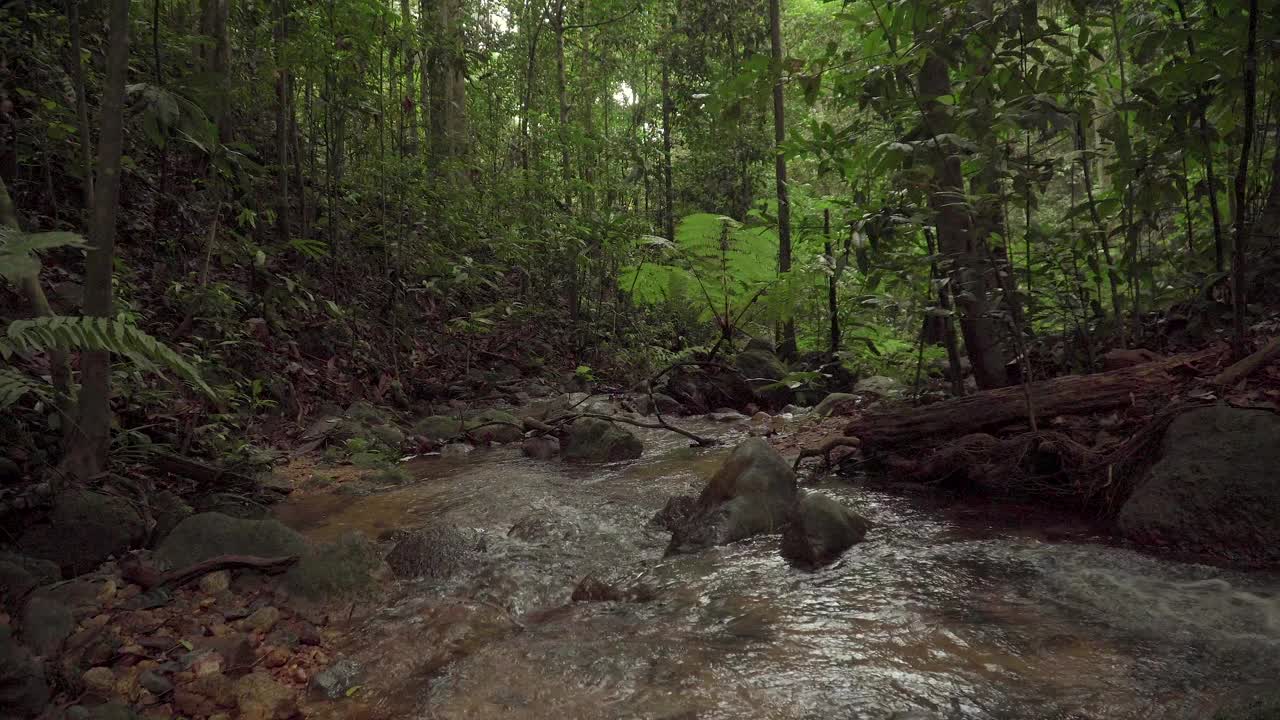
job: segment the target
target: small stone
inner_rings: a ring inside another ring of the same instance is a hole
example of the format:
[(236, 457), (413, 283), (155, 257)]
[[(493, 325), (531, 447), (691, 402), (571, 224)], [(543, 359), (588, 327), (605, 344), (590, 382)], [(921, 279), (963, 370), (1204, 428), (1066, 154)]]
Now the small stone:
[(98, 602), (105, 605), (111, 603), (116, 597), (118, 590), (118, 584), (114, 578), (108, 578), (101, 586), (96, 598)]
[(298, 639), (301, 644), (311, 646), (317, 646), (323, 643), (323, 639), (317, 627), (310, 623), (304, 623), (301, 627), (298, 633)]
[(165, 677), (154, 671), (149, 670), (142, 673), (139, 677), (139, 684), (145, 689), (156, 696), (165, 696), (173, 690), (173, 683)]
[(239, 679), (235, 685), (235, 696), (241, 720), (284, 720), (293, 715), (296, 710), (296, 699), (292, 691), (276, 682), (270, 675), (262, 672), (254, 672)]
[(224, 667), (224, 659), (219, 653), (213, 652), (204, 652), (198, 654), (190, 663), (188, 667), (194, 673), (197, 678), (221, 673)]
[(266, 606), (256, 611), (243, 620), (243, 625), (245, 629), (262, 633), (266, 633), (270, 631), (280, 619), (280, 611), (273, 606)]
[(270, 668), (277, 668), (286, 665), (291, 657), (291, 652), (286, 648), (277, 646), (270, 649), (265, 655), (263, 661), (264, 666)]
[(83, 674), (82, 679), (85, 685), (88, 690), (104, 697), (110, 694), (114, 688), (116, 679), (113, 673), (109, 668), (100, 666), (91, 668)]
[(355, 661), (343, 658), (330, 667), (314, 676), (311, 682), (311, 687), (314, 692), (329, 699), (338, 699), (344, 696), (349, 689), (357, 685), (360, 674), (360, 667)]
[(230, 586), (231, 580), (230, 572), (226, 570), (222, 570), (216, 572), (210, 573), (201, 578), (199, 582), (200, 589), (205, 593), (211, 595), (217, 594), (228, 590)]

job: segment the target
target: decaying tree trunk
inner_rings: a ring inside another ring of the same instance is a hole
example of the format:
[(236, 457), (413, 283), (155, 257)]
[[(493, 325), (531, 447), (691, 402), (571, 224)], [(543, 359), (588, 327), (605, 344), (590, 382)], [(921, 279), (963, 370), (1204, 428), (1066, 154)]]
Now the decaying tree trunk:
[[(844, 435), (858, 437), (867, 451), (911, 445), (923, 441), (933, 444), (963, 435), (985, 432), (1026, 420), (1027, 403), (1023, 387), (1009, 387), (986, 391), (926, 406), (864, 416), (847, 426)], [(1142, 397), (1168, 395), (1184, 381), (1192, 363), (1217, 355), (1221, 350), (1215, 347), (1196, 353), (1176, 356), (1156, 362), (1093, 375), (1060, 377), (1032, 384), (1030, 389), (1038, 415), (1047, 419), (1058, 415), (1085, 414), (1127, 405)]]

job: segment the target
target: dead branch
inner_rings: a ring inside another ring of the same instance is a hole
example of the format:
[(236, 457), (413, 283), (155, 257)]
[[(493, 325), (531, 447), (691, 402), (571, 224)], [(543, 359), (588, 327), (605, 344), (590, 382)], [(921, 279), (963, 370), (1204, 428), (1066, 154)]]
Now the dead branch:
[(826, 466), (831, 467), (831, 453), (835, 450), (842, 447), (857, 449), (861, 447), (861, 441), (855, 437), (835, 437), (829, 439), (817, 448), (803, 448), (793, 463), (793, 470), (798, 470), (802, 460), (812, 457), (822, 457)]
[(1220, 386), (1228, 387), (1233, 386), (1273, 360), (1280, 357), (1280, 337), (1277, 337), (1260, 350), (1232, 365), (1214, 378), (1213, 383)]
[(270, 574), (279, 574), (298, 561), (298, 556), (292, 556), (272, 558), (238, 555), (224, 555), (208, 559), (185, 568), (162, 573), (152, 566), (135, 560), (122, 563), (121, 569), (125, 579), (139, 585), (145, 590), (150, 590), (158, 587), (177, 588), (210, 573), (226, 569), (251, 569)]

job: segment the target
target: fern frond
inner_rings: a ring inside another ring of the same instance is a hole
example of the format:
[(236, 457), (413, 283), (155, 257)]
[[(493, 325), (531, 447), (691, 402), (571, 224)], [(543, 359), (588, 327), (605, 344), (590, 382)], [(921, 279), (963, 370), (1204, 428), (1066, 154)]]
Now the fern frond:
[(25, 233), (9, 225), (0, 225), (0, 275), (14, 284), (39, 273), (40, 263), (35, 253), (61, 247), (87, 248), (87, 243), (83, 237), (75, 233), (59, 232)]
[(123, 318), (50, 316), (11, 322), (5, 337), (0, 339), (0, 357), (7, 359), (20, 352), (42, 352), (50, 350), (106, 351), (124, 355), (148, 370), (168, 369), (190, 385), (210, 397), (217, 397), (215, 393), (191, 364), (178, 353)]
[(43, 400), (49, 400), (51, 387), (37, 378), (7, 367), (0, 367), (0, 409), (8, 408), (26, 395), (33, 394)]

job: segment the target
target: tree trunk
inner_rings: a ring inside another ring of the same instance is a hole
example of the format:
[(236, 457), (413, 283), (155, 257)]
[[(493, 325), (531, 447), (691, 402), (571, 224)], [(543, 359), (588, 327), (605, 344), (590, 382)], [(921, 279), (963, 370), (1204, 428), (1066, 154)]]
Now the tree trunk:
[(663, 202), (663, 234), (669, 242), (675, 242), (675, 217), (672, 160), (672, 125), (673, 103), (671, 96), (670, 83), (672, 56), (670, 46), (673, 41), (675, 22), (673, 15), (669, 24), (669, 35), (666, 52), (663, 57), (661, 86), (662, 100), (662, 128), (663, 150), (662, 164), (664, 201)]
[[(87, 316), (110, 318), (113, 311), (113, 262), (123, 143), (124, 106), (129, 56), (129, 0), (111, 0), (109, 7), (109, 37), (106, 79), (103, 87), (94, 210), (86, 268), (84, 311)], [(82, 355), (82, 383), (79, 406), (79, 424), (70, 441), (67, 450), (68, 470), (78, 479), (85, 480), (98, 474), (105, 468), (109, 443), (110, 421), (110, 353), (93, 350)]]
[[(1203, 152), (1203, 161), (1205, 169), (1214, 238), (1215, 260), (1216, 271), (1220, 272), (1224, 271), (1225, 253), (1225, 245), (1223, 237), (1221, 218), (1216, 189), (1216, 177), (1211, 137), (1205, 108), (1210, 101), (1208, 85), (1202, 87), (1200, 94), (1196, 97), (1198, 133)], [(1184, 0), (1174, 0), (1186, 32), (1186, 41), (1189, 57), (1194, 58), (1197, 52)]]
[(823, 216), (824, 242), (824, 252), (831, 267), (828, 282), (828, 296), (827, 301), (830, 327), (829, 344), (829, 351), (833, 356), (841, 350), (841, 328), (839, 316), (838, 297), (838, 288), (839, 276), (835, 269), (836, 263), (831, 232), (831, 209), (825, 208)]
[[(773, 106), (775, 150), (775, 169), (778, 210), (779, 261), (778, 268), (779, 274), (785, 277), (790, 272), (792, 263), (790, 206), (786, 159), (782, 149), (786, 136), (783, 66), (784, 54), (782, 42), (780, 0), (769, 0), (771, 47), (774, 78), (773, 93)], [(794, 318), (788, 308), (786, 317), (782, 324), (781, 338), (778, 344), (779, 355), (784, 358), (794, 357), (797, 348)]]
[(930, 53), (924, 62), (919, 75), (919, 90), (924, 99), (924, 119), (934, 140), (935, 188), (930, 196), (930, 204), (934, 212), (940, 251), (950, 263), (950, 273), (961, 313), (960, 320), (961, 330), (977, 383), (983, 389), (1002, 387), (1008, 382), (1005, 364), (992, 317), (988, 283), (989, 255), (972, 233), (972, 220), (963, 203), (964, 185), (960, 158), (942, 146), (938, 136), (949, 131), (952, 123), (944, 107), (935, 98), (952, 94), (947, 63), (937, 54)]
[(437, 173), (465, 152), (465, 58), (461, 28), (462, 10), (459, 0), (424, 0), (424, 18), (435, 18), (429, 61), (430, 127), (433, 165)]
[(1258, 0), (1249, 0), (1249, 26), (1243, 78), (1245, 103), (1244, 112), (1244, 133), (1239, 165), (1235, 180), (1235, 229), (1232, 260), (1233, 314), (1233, 354), (1238, 361), (1247, 355), (1245, 344), (1246, 326), (1246, 277), (1247, 261), (1246, 252), (1249, 229), (1247, 196), (1249, 159), (1255, 130), (1256, 91), (1258, 70), (1257, 65), (1257, 36), (1259, 5)]
[[(1026, 400), (1023, 387), (1006, 387), (982, 392), (921, 407), (867, 415), (846, 426), (844, 435), (858, 437), (869, 451), (925, 443), (937, 445), (950, 438), (969, 434), (994, 431), (1008, 425), (1026, 421)], [(1187, 381), (1174, 372), (1197, 361), (1216, 356), (1221, 350), (1215, 347), (1192, 354), (1176, 356), (1155, 362), (1093, 375), (1070, 375), (1033, 383), (1028, 387), (1035, 405), (1043, 416), (1085, 414), (1133, 404), (1137, 399), (1166, 397)]]
[(65, 0), (66, 10), (68, 17), (71, 51), (70, 65), (76, 100), (77, 119), (80, 144), (82, 168), (83, 203), (86, 214), (92, 213), (93, 203), (93, 148), (86, 93), (86, 86), (82, 52), (82, 42), (79, 15), (79, 0)]
[(283, 45), (286, 39), (287, 29), (287, 0), (276, 0), (275, 7), (277, 14), (274, 36), (276, 56), (275, 80), (277, 101), (276, 114), (277, 206), (276, 228), (278, 241), (283, 245), (289, 242), (291, 230), (290, 224), (289, 173), (289, 142), (291, 86), (290, 75), (283, 62), (284, 50)]

